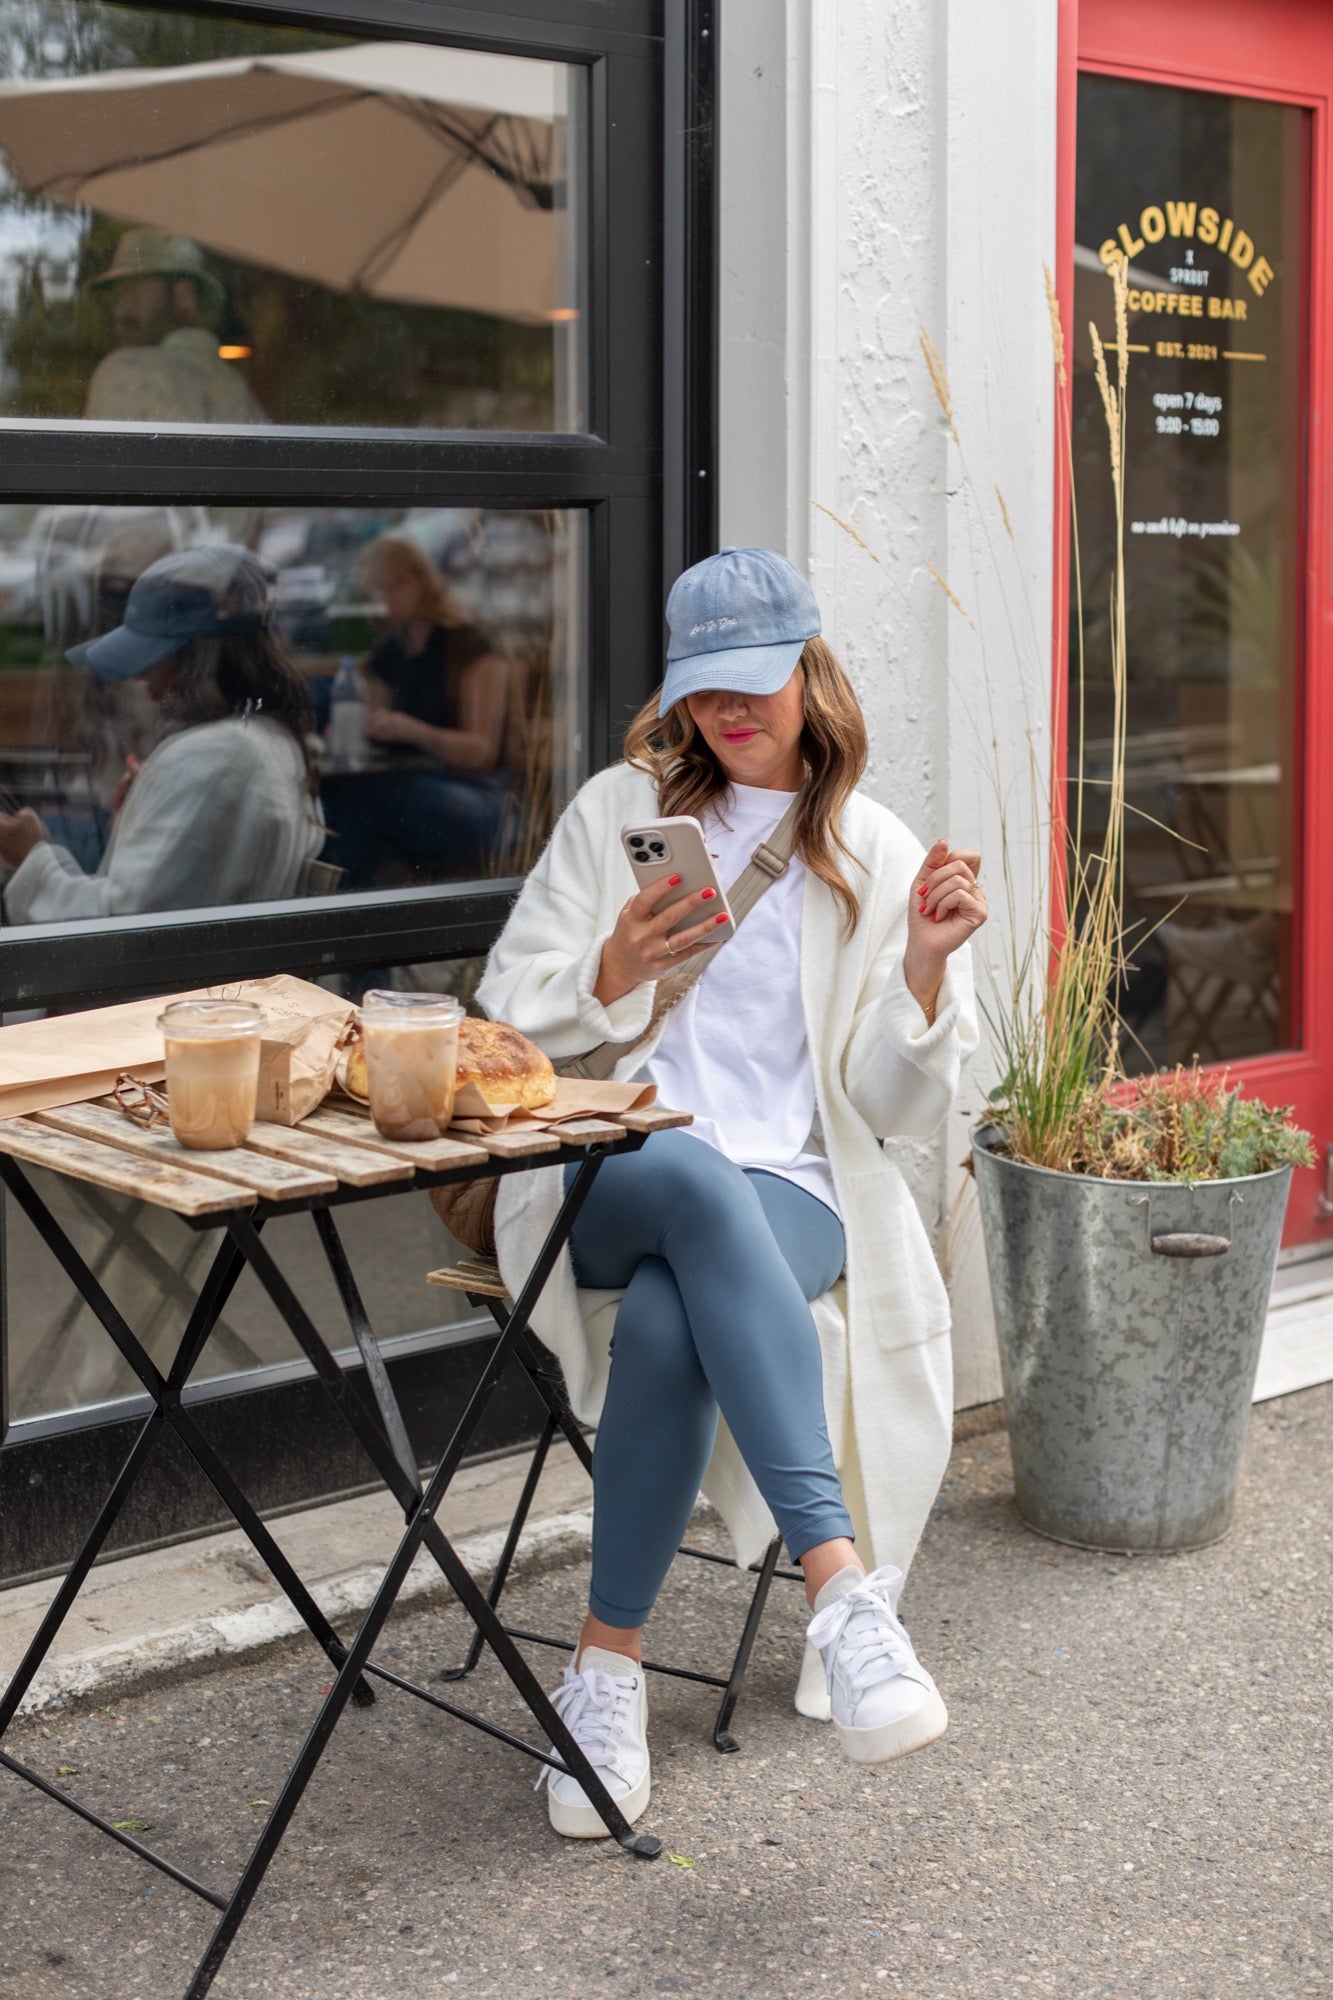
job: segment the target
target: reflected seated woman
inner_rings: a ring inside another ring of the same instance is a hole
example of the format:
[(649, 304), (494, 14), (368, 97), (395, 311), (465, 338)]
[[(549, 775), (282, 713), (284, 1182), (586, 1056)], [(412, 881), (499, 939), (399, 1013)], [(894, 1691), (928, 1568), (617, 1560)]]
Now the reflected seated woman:
[(426, 552), (408, 540), (388, 535), (371, 545), (362, 562), (362, 582), (383, 606), (391, 628), (366, 661), (367, 735), (374, 749), (405, 768), (325, 776), (324, 791), (331, 831), (327, 858), (345, 870), (350, 889), (371, 887), (386, 864), (405, 863), (428, 879), (484, 870), (500, 839), (508, 805), (508, 775), (501, 767), (509, 693), (509, 665), (490, 636), (463, 616)]
[(69, 660), (109, 683), (140, 678), (170, 729), (140, 768), (129, 763), (109, 844), (96, 873), (85, 872), (31, 809), (0, 817), (0, 858), (14, 871), (3, 891), (4, 913), (10, 923), (36, 923), (288, 898), (325, 838), (305, 743), (313, 720), (304, 682), (270, 624), (268, 582), (258, 559), (242, 548), (211, 546), (173, 552), (144, 569), (128, 594), (123, 625), (69, 652)]

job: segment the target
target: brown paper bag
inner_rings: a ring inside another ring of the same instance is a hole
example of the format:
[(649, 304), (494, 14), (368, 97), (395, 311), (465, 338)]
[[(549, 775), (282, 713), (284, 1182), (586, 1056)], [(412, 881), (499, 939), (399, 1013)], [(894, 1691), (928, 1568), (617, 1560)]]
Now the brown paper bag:
[(487, 1132), (519, 1126), (554, 1127), (563, 1122), (594, 1116), (613, 1118), (620, 1112), (648, 1108), (656, 1099), (655, 1085), (629, 1082), (595, 1081), (557, 1076), (555, 1097), (549, 1105), (530, 1110), (486, 1098), (477, 1084), (468, 1082), (456, 1097), (453, 1123), (465, 1130)]
[(315, 1110), (333, 1086), (339, 1056), (356, 1010), (350, 1002), (309, 982), (287, 975), (278, 975), (265, 980), (233, 983), (209, 990), (211, 997), (250, 1001), (259, 1006), (265, 1017), (261, 1048), (256, 1118), (286, 1126), (295, 1125)]
[(349, 1003), (310, 983), (284, 974), (267, 979), (240, 982), (0, 1027), (0, 1120), (107, 1095), (123, 1072), (149, 1083), (160, 1083), (165, 1073), (163, 1041), (156, 1022), (168, 1000), (208, 997), (253, 1001), (266, 1014), (261, 1060), (259, 1117), (291, 1124), (312, 1110), (332, 1086), (337, 1038), (354, 1012)]
[(165, 1002), (157, 997), (0, 1028), (0, 1119), (16, 1117), (106, 1094), (113, 1088), (119, 1073), (128, 1072), (143, 1082), (160, 1082), (164, 1074), (163, 1040), (155, 1024)]

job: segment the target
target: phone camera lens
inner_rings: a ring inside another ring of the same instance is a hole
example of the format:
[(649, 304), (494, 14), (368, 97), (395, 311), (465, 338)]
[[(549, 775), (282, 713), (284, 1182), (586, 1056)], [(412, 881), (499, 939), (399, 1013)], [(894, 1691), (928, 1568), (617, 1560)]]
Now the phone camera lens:
[(655, 841), (651, 843), (651, 851), (656, 857), (661, 858), (665, 857), (666, 853), (665, 845), (659, 841)]
[(642, 849), (645, 843), (642, 836), (632, 834), (629, 838), (630, 845), (636, 849)]

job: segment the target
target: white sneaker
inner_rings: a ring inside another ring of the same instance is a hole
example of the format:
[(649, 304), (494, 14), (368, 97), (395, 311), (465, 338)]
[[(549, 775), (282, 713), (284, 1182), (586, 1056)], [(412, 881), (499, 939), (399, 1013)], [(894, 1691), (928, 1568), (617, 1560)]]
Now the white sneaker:
[(803, 1648), (801, 1667), (794, 1699), (794, 1706), (797, 1713), (810, 1720), (825, 1724), (831, 1720), (831, 1707), (827, 1676), (822, 1656), (807, 1641)]
[[(579, 1671), (568, 1667), (561, 1686), (552, 1692), (552, 1703), (629, 1823), (636, 1822), (648, 1805), (651, 1785), (649, 1755), (646, 1740), (646, 1691), (644, 1670), (628, 1658), (598, 1647), (583, 1650)], [(547, 1784), (550, 1822), (556, 1831), (569, 1838), (603, 1838), (609, 1831), (578, 1781), (566, 1771), (543, 1765), (535, 1789)]]
[(824, 1660), (834, 1725), (846, 1756), (859, 1763), (878, 1763), (915, 1751), (945, 1733), (948, 1712), (931, 1676), (919, 1663), (906, 1631), (892, 1608), (893, 1592), (902, 1583), (902, 1572), (892, 1566), (879, 1569), (848, 1587), (851, 1571), (844, 1571), (820, 1592), (821, 1597), (839, 1584), (842, 1592), (818, 1609), (807, 1630), (807, 1638)]

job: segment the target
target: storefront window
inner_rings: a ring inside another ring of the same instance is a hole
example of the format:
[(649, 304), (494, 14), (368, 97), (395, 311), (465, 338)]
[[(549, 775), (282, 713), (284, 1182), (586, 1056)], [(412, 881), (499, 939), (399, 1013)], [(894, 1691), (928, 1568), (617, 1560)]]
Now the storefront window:
[[(355, 999), (367, 985), (418, 984), (468, 998), (515, 890), (577, 784), (611, 759), (660, 662), (664, 532), (677, 567), (711, 545), (712, 450), (696, 390), (712, 369), (712, 295), (691, 276), (707, 257), (712, 116), (664, 120), (664, 76), (694, 63), (690, 39), (641, 0), (326, 7), (318, 0), (228, 10), (213, 0), (0, 0), (0, 422), (9, 474), (0, 491), (0, 1021), (289, 971)], [(30, 1571), (65, 1558), (70, 1465), (97, 1467), (136, 1383), (8, 1195), (0, 1244), (0, 1442), (26, 1502), (0, 1535), (0, 1572)], [(423, 1282), (451, 1246), (423, 1196), (338, 1211), (373, 1321), (420, 1394), (415, 1418), (446, 1436), (469, 1384), (470, 1307)], [(362, 1476), (329, 1436), (285, 1328), (244, 1278), (196, 1372), (263, 1386), (267, 1422), (294, 1421), (290, 1469), (273, 1485), (265, 1430), (238, 1421), (229, 1448), (278, 1506)], [(32, 1172), (119, 1309), (162, 1356), (213, 1241), (164, 1211)], [(343, 1320), (309, 1220), (275, 1221), (274, 1249), (335, 1340)], [(169, 1455), (149, 1472), (172, 1531), (216, 1519), (215, 1496), (185, 1493)], [(663, 472), (686, 457), (701, 490), (686, 518)], [(681, 230), (664, 230), (663, 183), (687, 192)], [(521, 1433), (523, 1392), (509, 1384), (496, 1397)], [(154, 1508), (115, 1534), (156, 1533)]]
[(0, 416), (164, 423), (577, 430), (584, 426), (583, 272), (583, 71), (535, 59), (403, 41), (384, 41), (84, 0), (0, 0)]
[(1302, 635), (1300, 504), (1304, 397), (1302, 292), (1308, 135), (1305, 112), (1278, 104), (1085, 74), (1079, 82), (1076, 234), (1074, 446), (1082, 566), (1088, 787), (1082, 810), (1095, 846), (1102, 751), (1111, 729), (1107, 604), (1114, 529), (1103, 417), (1092, 371), (1089, 322), (1113, 345), (1112, 263), (1127, 267), (1130, 354), (1126, 480), (1129, 706), (1126, 896), (1133, 966), (1123, 1006), (1141, 1064), (1232, 1060), (1292, 1046), (1299, 1032), (1293, 1013), (1295, 769)]
[(0, 845), (5, 923), (14, 926), (513, 876), (526, 871), (584, 770), (583, 516), (576, 511), (66, 505), (0, 510)]

